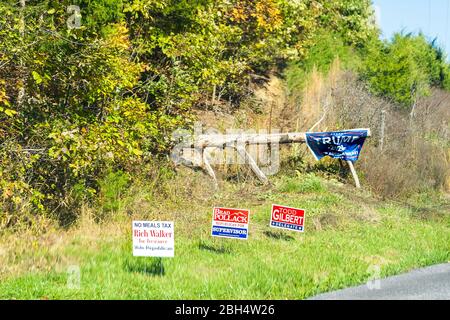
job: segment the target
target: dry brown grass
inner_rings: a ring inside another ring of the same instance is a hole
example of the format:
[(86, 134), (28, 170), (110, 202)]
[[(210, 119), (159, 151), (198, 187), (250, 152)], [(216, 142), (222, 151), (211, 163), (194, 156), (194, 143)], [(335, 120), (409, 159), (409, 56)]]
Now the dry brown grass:
[[(365, 144), (359, 165), (364, 174), (364, 180), (379, 194), (389, 197), (399, 197), (422, 191), (433, 190), (443, 191), (446, 187), (446, 182), (450, 174), (450, 163), (448, 155), (450, 146), (448, 132), (450, 124), (450, 94), (439, 90), (434, 90), (431, 96), (418, 101), (412, 117), (410, 111), (401, 108), (383, 99), (370, 95), (364, 86), (358, 82), (354, 75), (348, 73), (343, 76), (339, 89), (335, 91), (334, 113), (340, 127), (355, 128), (364, 127), (371, 128), (372, 138)], [(384, 109), (386, 116), (383, 148), (381, 148), (381, 113)]]
[(101, 224), (97, 223), (94, 218), (94, 210), (89, 208), (83, 207), (81, 210), (81, 214), (76, 224), (69, 229), (62, 229), (53, 220), (48, 220), (48, 225), (52, 225), (43, 230), (38, 231), (31, 229), (19, 229), (0, 236), (0, 279), (24, 273), (47, 272), (54, 270), (64, 270), (71, 265), (76, 265), (80, 262), (74, 260), (67, 255), (64, 251), (70, 243), (76, 241), (87, 251), (95, 251), (100, 250), (99, 244), (114, 240), (124, 234), (124, 230), (129, 224), (125, 223), (123, 219), (116, 220), (112, 220), (107, 223)]
[[(333, 114), (326, 112), (333, 102), (333, 93), (339, 84), (339, 80), (342, 75), (340, 60), (336, 59), (332, 64), (327, 75), (323, 75), (315, 67), (307, 77), (304, 88), (300, 96), (300, 106), (296, 105), (297, 104), (291, 97), (290, 102), (290, 107), (286, 107), (286, 113), (289, 113), (292, 118), (293, 114), (296, 121), (295, 126), (291, 125), (291, 130), (302, 131), (307, 131), (320, 120), (325, 112), (329, 118)], [(315, 129), (315, 131), (326, 131), (328, 123), (326, 122), (321, 122)]]

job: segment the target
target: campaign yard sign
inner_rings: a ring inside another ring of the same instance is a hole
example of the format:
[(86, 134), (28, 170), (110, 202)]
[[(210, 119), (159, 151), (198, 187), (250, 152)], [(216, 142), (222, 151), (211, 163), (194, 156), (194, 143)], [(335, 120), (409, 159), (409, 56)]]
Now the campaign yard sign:
[(329, 156), (336, 159), (340, 159), (353, 162), (357, 161), (364, 143), (369, 134), (369, 129), (355, 129), (353, 130), (349, 130), (334, 132), (328, 132), (306, 133), (306, 143), (316, 159), (319, 160), (326, 156)]
[(300, 232), (304, 232), (305, 210), (301, 209), (294, 208), (273, 204), (272, 207), (270, 225), (271, 227), (284, 229), (296, 231)]
[(133, 221), (132, 224), (133, 248), (133, 256), (160, 257), (174, 257), (174, 221)]
[(245, 240), (248, 239), (249, 210), (228, 208), (215, 207), (213, 210), (212, 225), (212, 231), (211, 235), (215, 237), (219, 237), (239, 239)]

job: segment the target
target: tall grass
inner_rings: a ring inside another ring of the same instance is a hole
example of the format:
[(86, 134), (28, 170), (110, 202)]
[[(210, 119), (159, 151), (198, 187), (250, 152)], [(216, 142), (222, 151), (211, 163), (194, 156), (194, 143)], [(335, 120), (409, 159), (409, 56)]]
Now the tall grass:
[[(405, 110), (393, 103), (370, 95), (362, 84), (350, 72), (343, 76), (339, 89), (335, 91), (335, 102), (333, 106), (333, 110), (339, 123), (343, 126), (350, 127), (366, 127), (371, 128), (373, 136), (364, 147), (360, 165), (364, 175), (364, 180), (379, 194), (389, 197), (401, 197), (410, 195), (414, 193), (430, 191), (449, 191), (447, 183), (450, 173), (450, 147), (448, 134), (450, 127), (450, 94), (436, 88), (430, 97), (423, 98), (417, 101), (414, 110)], [(382, 135), (382, 110), (385, 114), (384, 135)]]
[[(0, 299), (267, 299), (303, 299), (322, 292), (363, 283), (372, 277), (371, 267), (380, 266), (381, 277), (432, 264), (449, 261), (449, 217), (440, 210), (432, 209), (437, 214), (433, 219), (416, 215), (413, 209), (372, 199), (363, 191), (358, 192), (327, 180), (303, 174), (290, 178), (278, 177), (272, 187), (226, 183), (222, 192), (212, 193), (195, 185), (208, 185), (209, 179), (200, 173), (185, 171), (175, 178), (176, 185), (168, 184), (164, 196), (149, 201), (151, 210), (142, 205), (142, 193), (130, 201), (142, 209), (129, 215), (126, 204), (116, 213), (127, 218), (117, 223), (110, 220), (101, 225), (94, 223), (86, 211), (77, 227), (44, 235), (27, 237), (27, 242), (16, 236), (0, 238)], [(150, 219), (176, 219), (175, 257), (168, 259), (133, 257), (131, 243), (131, 220), (139, 217)], [(210, 238), (211, 206), (224, 203), (233, 206), (251, 208), (250, 239), (243, 241)], [(306, 233), (277, 231), (269, 227), (271, 203), (280, 203), (306, 209)], [(80, 269), (79, 286), (68, 286), (71, 265)], [(175, 197), (183, 197), (183, 204), (174, 209)], [(184, 183), (190, 194), (176, 187)]]

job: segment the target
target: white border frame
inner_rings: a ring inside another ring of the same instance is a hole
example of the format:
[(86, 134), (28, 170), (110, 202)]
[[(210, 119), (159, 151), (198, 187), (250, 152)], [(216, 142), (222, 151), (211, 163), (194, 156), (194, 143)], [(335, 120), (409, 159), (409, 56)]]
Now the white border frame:
[[(279, 229), (290, 231), (298, 232), (300, 233), (304, 233), (305, 231), (306, 212), (306, 209), (290, 207), (284, 205), (276, 204), (272, 204), (271, 210), (269, 227)], [(303, 221), (303, 230), (298, 230), (285, 228), (276, 226), (272, 226), (272, 221), (273, 221), (272, 217), (273, 209), (274, 206), (284, 207), (285, 208), (297, 210), (301, 210), (304, 212)]]

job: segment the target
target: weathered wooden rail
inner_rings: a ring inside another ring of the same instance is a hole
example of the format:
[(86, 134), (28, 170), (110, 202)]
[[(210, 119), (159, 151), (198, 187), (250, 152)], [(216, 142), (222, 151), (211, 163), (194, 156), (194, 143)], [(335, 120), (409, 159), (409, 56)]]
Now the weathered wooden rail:
[[(262, 183), (268, 183), (268, 180), (266, 176), (259, 167), (257, 163), (246, 149), (246, 146), (251, 145), (262, 145), (306, 143), (306, 132), (292, 132), (290, 133), (258, 134), (225, 134), (227, 135), (217, 134), (200, 135), (192, 142), (179, 145), (179, 148), (184, 149), (193, 149), (201, 151), (204, 166), (209, 175), (212, 177), (217, 185), (217, 181), (215, 173), (210, 164), (210, 150), (215, 149), (234, 148), (243, 159), (248, 162), (249, 166)], [(346, 161), (349, 166), (357, 188), (360, 188), (360, 183), (355, 169), (351, 161)], [(370, 137), (370, 130), (367, 136)]]

